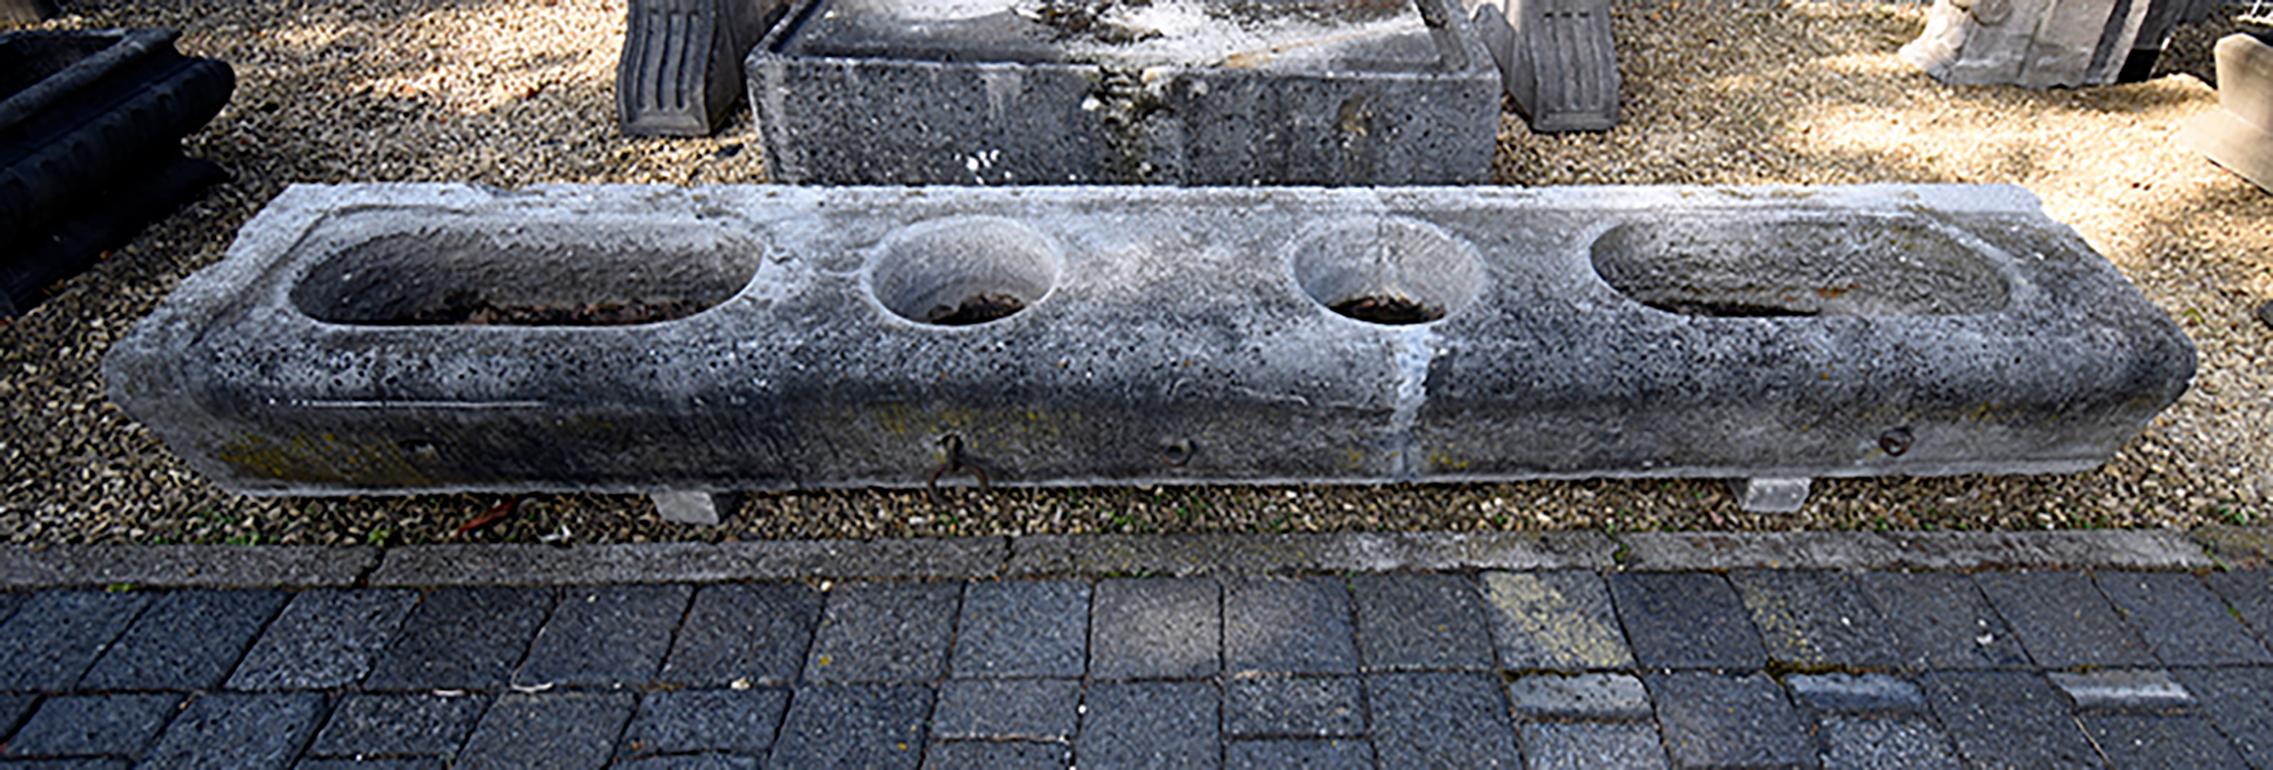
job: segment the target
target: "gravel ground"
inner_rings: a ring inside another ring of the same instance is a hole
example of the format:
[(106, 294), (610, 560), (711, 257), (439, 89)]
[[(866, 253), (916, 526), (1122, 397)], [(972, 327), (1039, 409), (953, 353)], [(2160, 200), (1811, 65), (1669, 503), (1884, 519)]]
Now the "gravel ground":
[[(481, 540), (605, 541), (1126, 531), (1616, 528), (2014, 528), (2189, 525), (2273, 515), (2273, 331), (2250, 315), (2273, 291), (2273, 199), (2172, 142), (2177, 127), (2216, 98), (2196, 75), (2172, 74), (2143, 84), (2079, 91), (1939, 87), (1892, 55), (1923, 23), (1919, 6), (1621, 1), (1615, 18), (1626, 91), (1626, 123), (1608, 134), (1539, 136), (1507, 116), (1495, 171), (1506, 184), (2017, 182), (2035, 191), (2180, 322), (2202, 351), (2196, 387), (2101, 471), (2058, 477), (1822, 481), (1806, 510), (1786, 517), (1739, 514), (1722, 485), (1701, 480), (1353, 488), (1154, 488), (946, 493), (936, 507), (919, 493), (809, 493), (754, 496), (730, 527), (697, 529), (662, 526), (635, 496), (528, 496), (511, 518), (469, 536)], [(167, 26), (184, 30), (183, 49), (233, 63), (241, 82), (232, 104), (188, 148), (233, 170), (237, 178), (59, 289), (55, 299), (0, 329), (0, 461), (0, 537), (11, 542), (425, 542), (449, 539), (455, 526), (505, 501), (497, 496), (283, 500), (234, 497), (203, 482), (102, 397), (100, 355), (187, 273), (220, 258), (235, 228), (288, 182), (471, 180), (506, 187), (545, 182), (758, 182), (764, 177), (746, 117), (711, 140), (630, 140), (613, 132), (612, 71), (622, 32), (621, 0), (72, 0), (54, 27)], [(2204, 74), (2213, 30), (2188, 30), (2165, 69)]]

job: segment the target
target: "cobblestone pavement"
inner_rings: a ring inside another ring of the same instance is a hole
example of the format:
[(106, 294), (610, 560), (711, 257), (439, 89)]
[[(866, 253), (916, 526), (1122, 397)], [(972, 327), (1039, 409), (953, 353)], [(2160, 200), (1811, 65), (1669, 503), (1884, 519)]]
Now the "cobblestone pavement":
[[(429, 575), (440, 587), (390, 587), (383, 567), (305, 588), (47, 587), (0, 595), (0, 767), (440, 768), (1079, 767), (1085, 768), (2122, 767), (2273, 768), (2273, 571), (2254, 561), (2210, 569), (2188, 554), (2004, 544), (2008, 558), (1968, 557), (1965, 571), (1854, 568), (1850, 549), (1820, 537), (1805, 540), (1818, 555), (1769, 570), (1741, 565), (1777, 548), (1704, 536), (1655, 546), (1656, 568), (1638, 562), (1630, 543), (1599, 565), (1585, 548), (1557, 550), (1536, 569), (1414, 568), (1400, 561), (1377, 569), (1094, 573), (915, 580), (648, 580), (620, 571), (599, 585), (511, 585), (461, 572)], [(177, 575), (235, 575), (217, 559), (144, 549), (110, 552), (113, 560), (169, 558)], [(41, 559), (79, 558), (11, 551), (0, 558), (22, 585)], [(1242, 545), (1250, 554), (1329, 544), (1312, 540)], [(2132, 560), (2131, 568), (2042, 568)]]

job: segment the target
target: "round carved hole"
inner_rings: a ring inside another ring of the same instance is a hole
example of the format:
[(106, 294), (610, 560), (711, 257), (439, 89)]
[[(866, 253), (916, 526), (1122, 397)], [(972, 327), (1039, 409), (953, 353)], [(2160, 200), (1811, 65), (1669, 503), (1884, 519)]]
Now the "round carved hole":
[(1060, 270), (1060, 251), (1051, 240), (1023, 224), (997, 217), (964, 217), (913, 224), (890, 238), (871, 275), (871, 288), (878, 300), (895, 314), (918, 323), (946, 326), (978, 325), (1008, 317), (1041, 300), (1054, 286)]
[(1297, 245), (1293, 264), (1296, 280), (1312, 299), (1341, 315), (1364, 322), (1388, 325), (1420, 324), (1439, 320), (1472, 302), (1481, 291), (1487, 274), (1467, 244), (1429, 224), (1403, 218), (1367, 218), (1334, 224), (1309, 235)]

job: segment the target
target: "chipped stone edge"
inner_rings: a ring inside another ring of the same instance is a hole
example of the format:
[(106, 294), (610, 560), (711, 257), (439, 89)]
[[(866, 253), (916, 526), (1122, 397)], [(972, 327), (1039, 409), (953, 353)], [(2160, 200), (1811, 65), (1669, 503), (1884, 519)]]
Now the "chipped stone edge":
[(1942, 570), (2065, 568), (2188, 570), (2264, 564), (2272, 547), (2273, 528), (2206, 527), (2191, 533), (2174, 530), (2001, 532), (1710, 532), (1607, 535), (1593, 531), (1490, 533), (1388, 533), (1032, 536), (923, 539), (624, 544), (563, 547), (513, 544), (430, 545), (401, 547), (57, 545), (0, 547), (0, 590), (69, 587), (249, 587), (540, 585), (824, 579), (971, 579), (1046, 576), (1356, 573), (1415, 571), (1542, 570), (1724, 571), (1737, 569)]

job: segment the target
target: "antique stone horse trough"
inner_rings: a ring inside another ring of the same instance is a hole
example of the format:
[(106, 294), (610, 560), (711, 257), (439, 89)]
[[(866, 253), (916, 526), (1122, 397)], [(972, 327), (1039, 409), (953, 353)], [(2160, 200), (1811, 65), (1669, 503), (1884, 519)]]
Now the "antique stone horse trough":
[(111, 396), (217, 483), (251, 495), (394, 494), (461, 490), (667, 492), (924, 485), (937, 477), (998, 485), (1455, 481), (1578, 477), (1699, 476), (1803, 481), (1814, 476), (2069, 472), (2098, 465), (2184, 390), (2195, 367), (2189, 340), (2100, 256), (2017, 187), (1375, 189), (544, 187), (512, 192), (455, 185), (294, 186), (247, 224), (226, 260), (195, 275), (109, 355)]

